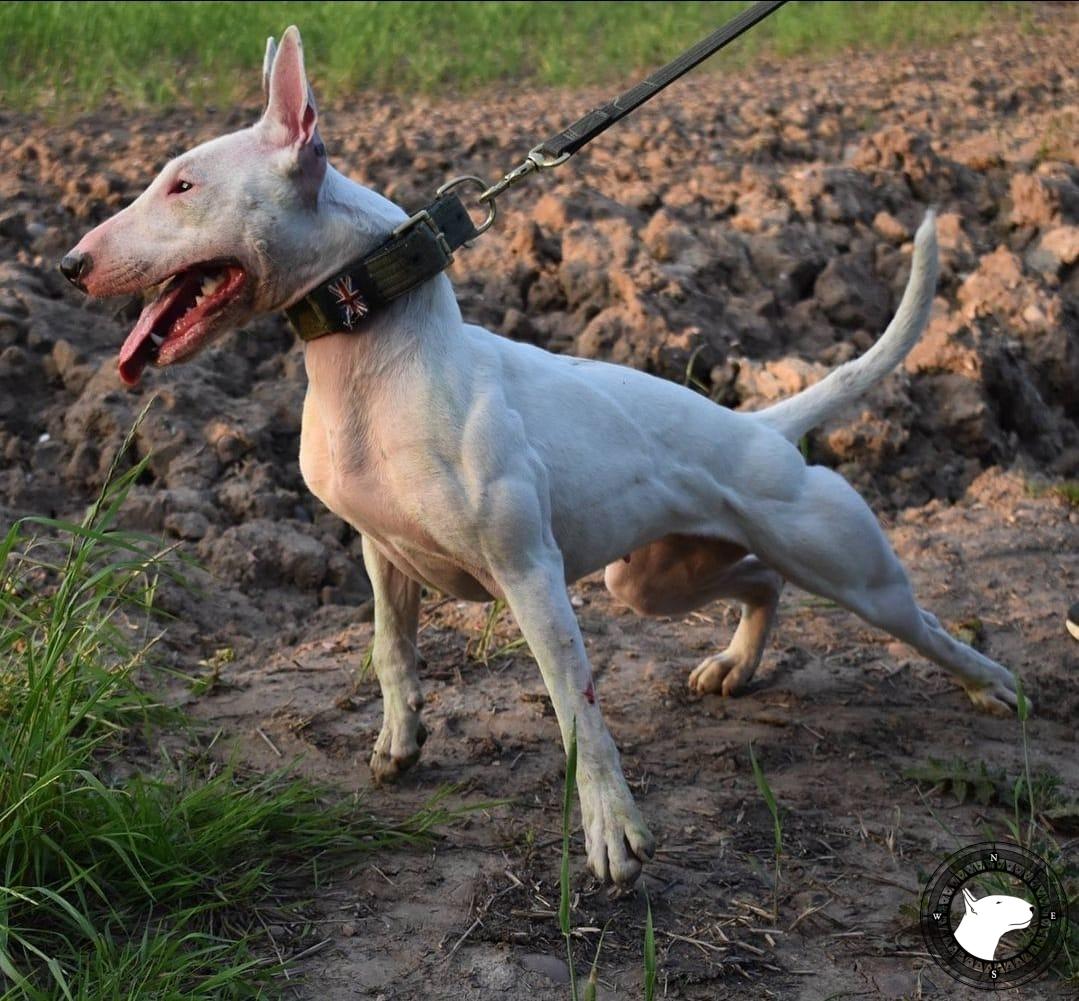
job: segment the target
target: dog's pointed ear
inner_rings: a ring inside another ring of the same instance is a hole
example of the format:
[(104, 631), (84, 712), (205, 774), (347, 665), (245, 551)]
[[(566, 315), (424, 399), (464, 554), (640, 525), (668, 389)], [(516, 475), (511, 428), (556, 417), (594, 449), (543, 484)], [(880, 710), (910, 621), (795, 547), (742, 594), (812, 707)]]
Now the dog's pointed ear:
[(964, 887), (962, 891), (967, 914), (977, 915), (977, 910), (975, 906), (976, 900), (969, 888)]
[[(267, 102), (263, 120), (276, 143), (289, 146), (306, 146), (316, 139), (318, 115), (306, 76), (300, 34), (296, 26), (290, 26), (283, 35), (279, 46), (275, 47), (272, 38), (267, 45), (266, 62), (270, 64), (266, 86)], [(267, 75), (264, 63), (264, 80)]]
[(268, 105), (270, 94), (270, 78), (277, 50), (276, 42), (272, 35), (267, 40), (262, 71), (262, 86), (264, 97), (264, 108)]

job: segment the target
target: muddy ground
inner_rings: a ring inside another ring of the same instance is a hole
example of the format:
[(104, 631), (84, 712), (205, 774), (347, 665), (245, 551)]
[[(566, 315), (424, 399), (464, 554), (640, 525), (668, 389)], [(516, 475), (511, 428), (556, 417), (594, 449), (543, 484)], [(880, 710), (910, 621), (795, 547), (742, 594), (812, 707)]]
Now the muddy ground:
[[(929, 204), (939, 210), (944, 269), (931, 327), (904, 366), (851, 412), (808, 437), (809, 456), (846, 474), (878, 511), (927, 608), (1019, 674), (1038, 707), (1028, 729), (1032, 766), (1056, 773), (1062, 787), (1041, 806), (1074, 869), (1076, 824), (1079, 646), (1063, 631), (1063, 610), (1079, 597), (1079, 511), (1058, 487), (1079, 477), (1079, 16), (1067, 5), (1043, 6), (1025, 35), (1004, 26), (944, 49), (767, 65), (737, 76), (695, 74), (560, 169), (503, 199), (501, 223), (454, 267), (465, 315), (503, 333), (557, 350), (620, 361), (691, 385), (726, 405), (756, 408), (797, 390), (872, 343), (894, 308), (908, 271), (911, 234)], [(82, 232), (132, 199), (173, 152), (255, 119), (257, 106), (152, 114), (111, 107), (63, 127), (5, 108), (0, 121), (0, 521), (28, 513), (77, 514), (100, 482), (125, 430), (152, 395), (158, 399), (136, 442), (154, 457), (124, 516), (126, 524), (160, 534), (202, 561), (199, 596), (165, 590), (168, 663), (192, 674), (216, 653), (221, 680), (208, 695), (177, 694), (249, 764), (270, 769), (298, 755), (302, 772), (364, 796), (377, 813), (404, 815), (450, 783), (452, 804), (510, 801), (469, 815), (426, 851), (383, 855), (317, 896), (314, 924), (272, 926), (274, 945), (286, 955), (314, 946), (289, 989), (299, 998), (567, 998), (556, 918), (562, 766), (556, 725), (536, 667), (523, 650), (499, 651), (517, 635), (505, 616), (485, 663), (475, 648), (488, 609), (430, 595), (420, 637), (429, 739), (419, 766), (395, 789), (372, 788), (366, 761), (380, 722), (377, 686), (357, 673), (372, 632), (358, 537), (305, 492), (296, 461), (304, 379), (302, 353), (280, 318), (261, 319), (182, 368), (150, 372), (137, 392), (122, 388), (115, 353), (138, 307), (85, 302), (59, 279), (54, 263)], [(978, 716), (940, 670), (837, 608), (790, 588), (761, 671), (741, 697), (689, 697), (687, 672), (728, 640), (735, 613), (721, 604), (682, 620), (640, 620), (611, 600), (597, 577), (572, 588), (606, 712), (634, 792), (661, 845), (643, 881), (656, 916), (661, 998), (973, 997), (927, 959), (914, 916), (920, 880), (957, 844), (1006, 834), (1007, 784), (1023, 766), (1017, 721)], [(535, 142), (607, 95), (596, 91), (434, 102), (361, 94), (352, 106), (323, 109), (323, 133), (338, 167), (412, 208), (450, 174), (500, 175)], [(611, 896), (586, 875), (579, 835), (573, 861), (579, 966), (585, 966), (606, 921), (600, 995), (640, 997), (644, 895)], [(922, 780), (933, 758), (955, 768), (1001, 770), (1001, 789), (984, 805)], [(783, 811), (783, 855), (774, 916), (773, 825), (748, 764), (751, 741)], [(1023, 999), (1074, 996), (1076, 988), (1046, 980), (1016, 992)]]

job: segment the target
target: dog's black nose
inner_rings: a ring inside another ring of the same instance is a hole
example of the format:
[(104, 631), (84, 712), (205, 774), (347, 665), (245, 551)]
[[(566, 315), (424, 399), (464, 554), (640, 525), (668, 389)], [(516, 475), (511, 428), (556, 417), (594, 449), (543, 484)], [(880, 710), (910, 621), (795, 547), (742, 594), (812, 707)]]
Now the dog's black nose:
[(83, 278), (91, 271), (92, 259), (88, 253), (78, 252), (73, 252), (64, 256), (59, 264), (59, 268), (64, 276), (75, 286), (84, 290)]

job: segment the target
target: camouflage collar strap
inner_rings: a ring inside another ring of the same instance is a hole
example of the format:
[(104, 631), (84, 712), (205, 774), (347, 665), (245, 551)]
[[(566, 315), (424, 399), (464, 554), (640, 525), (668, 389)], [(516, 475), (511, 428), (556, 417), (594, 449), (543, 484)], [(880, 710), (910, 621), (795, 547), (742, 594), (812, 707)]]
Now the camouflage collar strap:
[(434, 202), (411, 217), (377, 248), (321, 284), (284, 312), (301, 340), (308, 341), (336, 332), (360, 332), (370, 317), (396, 299), (439, 274), (452, 263), (454, 251), (483, 232), (494, 218), (490, 216), (478, 229), (459, 197), (450, 190), (452, 183), (441, 188)]

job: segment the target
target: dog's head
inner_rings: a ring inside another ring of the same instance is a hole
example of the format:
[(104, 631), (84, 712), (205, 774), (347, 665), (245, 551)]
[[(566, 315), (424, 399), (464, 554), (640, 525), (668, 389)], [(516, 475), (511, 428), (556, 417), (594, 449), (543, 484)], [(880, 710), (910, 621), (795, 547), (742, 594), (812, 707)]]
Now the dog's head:
[(978, 925), (999, 936), (1007, 932), (1028, 927), (1033, 918), (1034, 912), (1033, 906), (1024, 899), (1007, 895), (990, 895), (976, 900), (968, 888), (963, 888), (963, 895), (966, 915)]
[(254, 126), (200, 145), (172, 160), (131, 205), (84, 236), (59, 264), (64, 275), (82, 290), (96, 297), (148, 292), (147, 303), (121, 350), (119, 368), (122, 381), (133, 386), (148, 363), (163, 365), (186, 360), (219, 335), (258, 314), (283, 308), (314, 284), (319, 235), (318, 202), (327, 168), (325, 149), (317, 131), (318, 114), (305, 73), (300, 34), (290, 26), (277, 46), (269, 39), (263, 69), (264, 115)]

